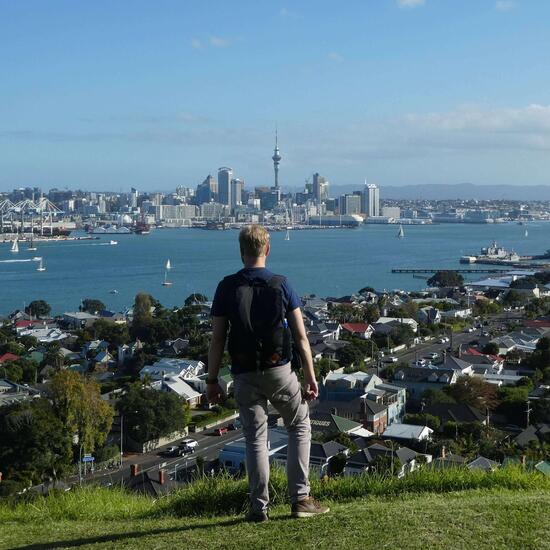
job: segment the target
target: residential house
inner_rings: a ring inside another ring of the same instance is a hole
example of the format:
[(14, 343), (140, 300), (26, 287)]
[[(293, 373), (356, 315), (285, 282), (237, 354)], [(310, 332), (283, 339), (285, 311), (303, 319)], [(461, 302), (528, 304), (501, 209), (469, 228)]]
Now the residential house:
[(484, 425), (487, 423), (487, 418), (477, 409), (469, 405), (462, 403), (444, 403), (438, 402), (425, 406), (423, 412), (437, 417), (441, 420), (441, 426), (447, 422), (466, 423), (478, 422)]
[(387, 334), (397, 325), (404, 325), (409, 326), (414, 333), (416, 333), (418, 329), (418, 322), (411, 318), (403, 318), (389, 317), (383, 316), (378, 319), (374, 324), (374, 328), (377, 333)]
[(78, 311), (76, 312), (67, 312), (62, 315), (62, 321), (68, 325), (71, 328), (75, 330), (92, 326), (93, 324), (99, 317), (91, 314), (87, 312)]
[(141, 379), (147, 377), (152, 380), (161, 380), (167, 377), (180, 377), (184, 379), (189, 378), (197, 377), (205, 373), (205, 364), (199, 360), (171, 358), (163, 358), (151, 365), (146, 365), (141, 369), (139, 374)]
[(167, 376), (162, 380), (158, 380), (152, 383), (151, 387), (157, 390), (175, 393), (180, 397), (188, 404), (190, 408), (198, 408), (201, 404), (202, 398), (202, 394), (198, 392), (190, 385), (186, 381), (182, 376)]
[(442, 316), (441, 315), (441, 311), (435, 307), (431, 306), (427, 306), (418, 310), (417, 316), (417, 320), (421, 323), (428, 324), (440, 324)]
[[(431, 455), (424, 455), (406, 447), (397, 447), (393, 449), (379, 443), (377, 443), (361, 449), (349, 457), (346, 463), (343, 474), (347, 477), (364, 474), (364, 473), (376, 468), (376, 463), (380, 456), (390, 460), (394, 459), (396, 464), (400, 464), (399, 468), (396, 472), (397, 477), (401, 478), (408, 473), (415, 470), (418, 466), (420, 462), (430, 463), (431, 459)], [(421, 462), (418, 458), (422, 457)]]
[(533, 444), (539, 444), (545, 442), (550, 442), (550, 424), (544, 423), (538, 423), (530, 425), (514, 438), (515, 443), (522, 448), (526, 448)]
[(40, 392), (37, 390), (28, 386), (21, 385), (6, 379), (0, 379), (0, 407), (6, 406), (39, 396)]
[(457, 372), (452, 369), (437, 369), (405, 367), (401, 367), (395, 371), (392, 381), (392, 385), (401, 387), (407, 390), (408, 399), (419, 403), (425, 391), (429, 389), (442, 389), (448, 385), (456, 383), (458, 376)]
[(125, 484), (126, 489), (155, 498), (166, 495), (178, 489), (180, 485), (175, 480), (171, 480), (166, 470), (162, 469), (157, 469), (140, 472), (138, 464), (131, 464), (131, 476)]
[(434, 430), (426, 426), (398, 423), (394, 423), (386, 428), (386, 429), (382, 435), (385, 438), (401, 441), (413, 441), (417, 442), (431, 439)]
[(312, 433), (318, 433), (324, 436), (329, 436), (344, 433), (354, 436), (370, 437), (374, 434), (364, 429), (362, 424), (337, 415), (324, 412), (319, 412), (315, 411), (310, 413), (310, 420)]
[(500, 467), (500, 463), (494, 461), (482, 456), (478, 456), (477, 458), (467, 464), (467, 468), (471, 470), (479, 470), (487, 472), (492, 472)]
[(456, 308), (458, 309), (445, 310), (441, 311), (441, 317), (443, 320), (452, 319), (464, 319), (468, 318), (472, 316), (472, 308)]
[[(335, 441), (331, 441), (323, 443), (312, 441), (310, 448), (310, 457), (309, 461), (310, 475), (313, 471), (322, 477), (330, 473), (329, 463), (331, 459), (339, 454), (347, 454), (349, 450), (345, 446)], [(288, 447), (286, 446), (274, 454), (274, 462), (275, 462), (286, 468)]]
[(459, 358), (473, 365), (474, 369), (479, 365), (487, 367), (492, 373), (498, 373), (502, 371), (504, 364), (504, 358), (498, 355), (488, 354), (483, 353), (473, 347), (469, 347), (464, 350), (460, 349), (459, 354)]
[[(246, 471), (246, 448), (245, 437), (229, 442), (223, 447), (219, 453), (218, 458), (220, 466), (232, 474), (243, 473)], [(279, 428), (268, 428), (267, 443), (268, 458), (270, 463), (275, 462), (277, 454), (288, 445), (288, 435), (285, 429)], [(286, 465), (286, 451), (284, 455)]]
[(371, 324), (367, 323), (345, 323), (341, 325), (341, 329), (345, 332), (358, 337), (365, 340), (370, 339), (374, 332), (374, 328)]

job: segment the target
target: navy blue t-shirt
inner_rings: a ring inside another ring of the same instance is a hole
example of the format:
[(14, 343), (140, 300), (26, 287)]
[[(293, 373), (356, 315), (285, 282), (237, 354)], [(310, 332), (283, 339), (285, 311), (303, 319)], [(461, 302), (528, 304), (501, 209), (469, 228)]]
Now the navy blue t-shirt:
[[(233, 289), (228, 289), (226, 282), (223, 279), (218, 285), (213, 301), (211, 312), (212, 316), (220, 316), (229, 317), (229, 302), (232, 296), (231, 291)], [(285, 310), (287, 314), (297, 308), (301, 306), (301, 301), (296, 292), (286, 279), (281, 286), (283, 293), (283, 298), (285, 306)], [(260, 279), (258, 280), (269, 281), (275, 274), (266, 268), (258, 267), (260, 268), (245, 268), (237, 272), (249, 280)]]

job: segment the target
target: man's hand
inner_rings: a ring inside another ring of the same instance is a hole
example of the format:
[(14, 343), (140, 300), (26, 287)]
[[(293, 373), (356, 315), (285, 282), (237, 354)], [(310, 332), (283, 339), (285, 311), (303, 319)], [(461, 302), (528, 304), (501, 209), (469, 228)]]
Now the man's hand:
[(207, 384), (207, 389), (206, 393), (208, 402), (211, 404), (219, 404), (225, 400), (225, 395), (218, 382), (213, 384)]
[(312, 401), (318, 397), (318, 385), (316, 380), (314, 376), (308, 376), (307, 373), (304, 377), (304, 397), (306, 401)]

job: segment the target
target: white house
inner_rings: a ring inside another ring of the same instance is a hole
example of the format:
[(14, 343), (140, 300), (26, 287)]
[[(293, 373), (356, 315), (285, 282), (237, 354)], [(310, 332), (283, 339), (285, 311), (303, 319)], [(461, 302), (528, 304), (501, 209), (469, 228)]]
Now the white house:
[(197, 377), (205, 373), (205, 364), (199, 360), (172, 358), (163, 358), (153, 364), (144, 366), (140, 371), (140, 379), (148, 377), (152, 380), (161, 380), (167, 377), (180, 377), (183, 379)]
[(389, 439), (423, 441), (431, 439), (433, 430), (427, 426), (423, 426), (399, 423), (393, 423), (387, 427), (382, 436)]

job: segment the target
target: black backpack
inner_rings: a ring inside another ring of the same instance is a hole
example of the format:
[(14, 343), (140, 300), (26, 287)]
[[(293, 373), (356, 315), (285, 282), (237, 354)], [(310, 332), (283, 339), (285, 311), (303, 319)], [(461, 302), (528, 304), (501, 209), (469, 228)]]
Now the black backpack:
[(264, 369), (291, 361), (292, 357), (292, 342), (291, 333), (286, 320), (286, 311), (282, 286), (285, 280), (283, 276), (275, 275), (267, 281), (260, 279), (249, 279), (238, 273), (225, 278), (231, 286), (232, 305), (229, 315), (230, 328), (228, 342), (228, 350), (231, 357), (233, 370), (235, 373)]

